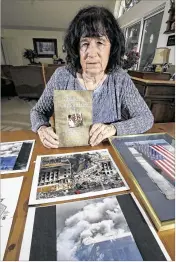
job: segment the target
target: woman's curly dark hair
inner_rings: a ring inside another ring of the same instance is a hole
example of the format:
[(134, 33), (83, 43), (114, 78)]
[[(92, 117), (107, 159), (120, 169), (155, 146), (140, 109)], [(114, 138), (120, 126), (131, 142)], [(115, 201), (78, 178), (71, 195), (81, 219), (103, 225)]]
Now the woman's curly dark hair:
[(64, 46), (67, 53), (66, 59), (68, 67), (70, 67), (74, 71), (78, 72), (81, 68), (79, 52), (80, 40), (81, 37), (94, 37), (103, 36), (103, 35), (107, 36), (111, 44), (110, 56), (106, 70), (106, 73), (111, 72), (119, 66), (120, 66), (125, 52), (125, 41), (124, 36), (115, 18), (111, 12), (107, 9), (103, 7), (93, 6), (81, 9), (72, 21), (69, 26), (64, 40)]

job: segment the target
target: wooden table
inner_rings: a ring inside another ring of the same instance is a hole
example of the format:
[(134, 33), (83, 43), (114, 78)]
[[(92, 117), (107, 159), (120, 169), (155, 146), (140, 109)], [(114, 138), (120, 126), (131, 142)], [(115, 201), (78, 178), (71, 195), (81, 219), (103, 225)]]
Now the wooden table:
[[(6, 132), (2, 132), (1, 137), (1, 141), (4, 142), (35, 139), (36, 141), (31, 161), (28, 172), (22, 173), (11, 174), (1, 175), (2, 178), (6, 178), (24, 176), (24, 179), (17, 207), (13, 221), (12, 228), (7, 245), (4, 260), (15, 261), (19, 260), (19, 256), (22, 240), (23, 234), (27, 213), (28, 207), (28, 203), (32, 181), (33, 174), (37, 155), (64, 153), (73, 152), (86, 151), (94, 149), (95, 150), (107, 148), (115, 161), (124, 177), (129, 185), (132, 192), (138, 197), (133, 183), (129, 178), (122, 165), (118, 160), (117, 156), (115, 152), (108, 142), (105, 142), (93, 148), (89, 146), (69, 148), (54, 149), (50, 149), (44, 148), (39, 139), (38, 135), (37, 135), (31, 131), (14, 131), (12, 132), (8, 131)], [(159, 232), (158, 234), (166, 249), (173, 260), (175, 260), (175, 229)], [(147, 132), (157, 133), (166, 132), (173, 136), (175, 135), (175, 123), (166, 123), (162, 124), (155, 124), (153, 128)]]

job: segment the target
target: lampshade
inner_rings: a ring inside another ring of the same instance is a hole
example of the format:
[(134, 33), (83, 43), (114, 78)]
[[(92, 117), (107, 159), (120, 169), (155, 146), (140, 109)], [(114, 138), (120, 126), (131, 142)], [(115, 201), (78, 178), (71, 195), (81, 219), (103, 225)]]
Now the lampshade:
[(168, 48), (156, 48), (155, 54), (152, 64), (157, 65), (162, 65), (166, 63), (168, 63), (169, 59), (170, 49)]

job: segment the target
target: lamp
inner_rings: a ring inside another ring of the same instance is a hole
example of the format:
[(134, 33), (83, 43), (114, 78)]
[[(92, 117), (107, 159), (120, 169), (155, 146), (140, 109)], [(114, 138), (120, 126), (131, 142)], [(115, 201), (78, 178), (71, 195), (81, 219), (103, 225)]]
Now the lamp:
[(169, 59), (170, 49), (168, 48), (164, 48), (165, 47), (161, 48), (156, 48), (155, 54), (152, 64), (155, 65), (156, 65), (155, 73), (156, 72), (161, 72), (163, 71), (163, 67), (162, 66), (167, 63), (168, 63)]

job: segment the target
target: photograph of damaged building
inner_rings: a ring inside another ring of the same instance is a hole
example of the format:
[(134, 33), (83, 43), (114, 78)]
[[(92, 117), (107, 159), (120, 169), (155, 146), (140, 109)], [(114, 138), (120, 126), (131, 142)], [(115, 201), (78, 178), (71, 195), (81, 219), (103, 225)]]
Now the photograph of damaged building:
[(55, 197), (85, 193), (124, 187), (125, 186), (119, 171), (107, 150), (100, 150), (94, 151), (80, 153), (60, 155), (43, 157), (42, 156), (41, 161), (39, 175), (37, 193), (37, 199), (48, 198), (55, 198)]

